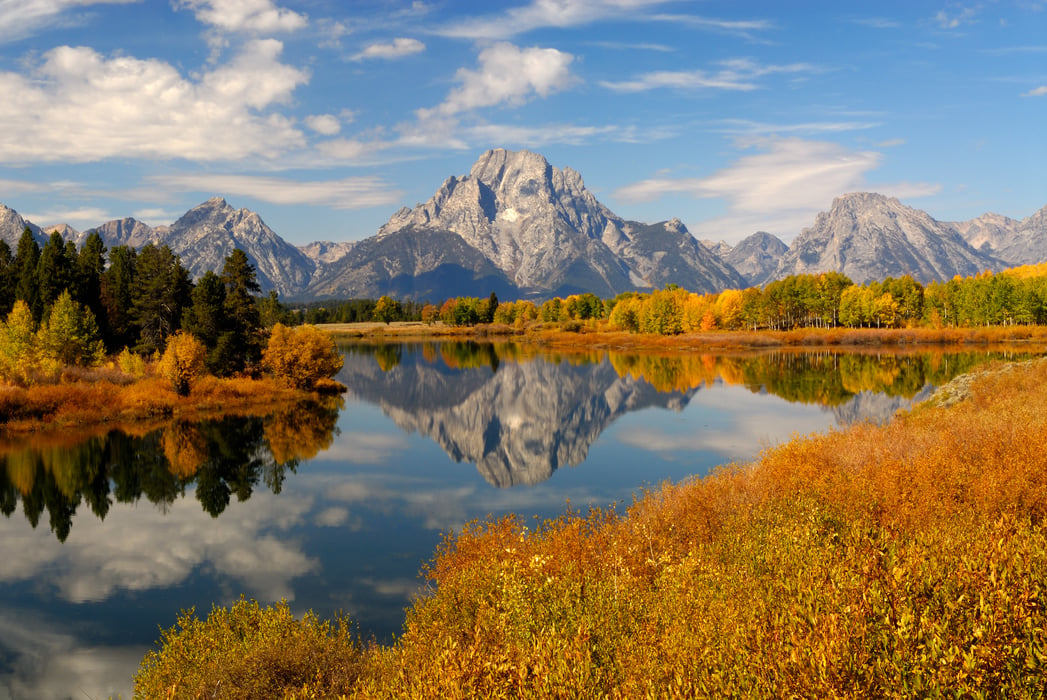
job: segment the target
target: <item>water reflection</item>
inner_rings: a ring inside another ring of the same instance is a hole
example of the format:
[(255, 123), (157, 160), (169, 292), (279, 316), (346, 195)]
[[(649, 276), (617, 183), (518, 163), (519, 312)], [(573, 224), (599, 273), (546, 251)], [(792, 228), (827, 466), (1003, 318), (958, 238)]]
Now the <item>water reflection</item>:
[(599, 436), (624, 414), (649, 408), (683, 411), (701, 389), (725, 384), (743, 386), (754, 392), (776, 395), (792, 403), (816, 404), (834, 412), (838, 424), (867, 420), (882, 421), (926, 395), (931, 388), (990, 358), (983, 352), (905, 354), (777, 351), (740, 355), (593, 352), (543, 354), (517, 345), (467, 342), (405, 345), (345, 345), (346, 361), (339, 378), (354, 396), (376, 405), (403, 430), (432, 438), (454, 461), (474, 464), (487, 482), (498, 487), (536, 484), (549, 479), (559, 467), (580, 465)]
[(9, 517), (21, 502), (25, 517), (35, 529), (45, 513), (51, 530), (62, 543), (68, 538), (75, 513), (82, 504), (103, 520), (114, 503), (135, 503), (144, 498), (165, 511), (191, 488), (204, 511), (214, 517), (221, 515), (234, 495), (240, 503), (248, 500), (259, 483), (278, 495), (288, 472), (294, 473), (300, 462), (331, 446), (342, 401), (341, 397), (327, 397), (264, 417), (240, 416), (197, 422), (179, 421), (140, 436), (119, 430), (77, 441), (68, 435), (27, 438), (0, 451), (0, 512)]

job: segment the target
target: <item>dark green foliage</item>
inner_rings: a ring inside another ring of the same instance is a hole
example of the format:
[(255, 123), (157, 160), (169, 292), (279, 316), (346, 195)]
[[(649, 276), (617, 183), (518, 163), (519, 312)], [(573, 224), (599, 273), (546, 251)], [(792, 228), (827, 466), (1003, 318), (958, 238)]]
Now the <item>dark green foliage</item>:
[(230, 366), (226, 367), (227, 372), (242, 370), (258, 361), (261, 357), (262, 345), (260, 333), (261, 319), (255, 296), (261, 291), (256, 279), (255, 270), (244, 251), (236, 248), (225, 260), (221, 276), (221, 280), (225, 287), (225, 298), (224, 305), (227, 331), (233, 334), (237, 341), (229, 358)]
[(131, 317), (138, 329), (138, 341), (136, 349), (145, 354), (161, 350), (165, 345), (167, 338), (180, 327), (183, 309), (190, 304), (191, 283), (186, 269), (168, 247), (148, 244), (138, 253), (132, 291)]
[(58, 232), (51, 234), (39, 257), (36, 273), (40, 300), (43, 309), (49, 309), (57, 299), (60, 294), (73, 286), (74, 279), (75, 253), (75, 245), (73, 259), (69, 257), (65, 240)]
[(102, 275), (100, 281), (100, 301), (103, 311), (99, 318), (101, 322), (103, 336), (108, 348), (112, 350), (133, 345), (137, 336), (132, 313), (135, 274), (137, 263), (137, 252), (129, 246), (117, 246), (110, 250), (108, 267)]
[(13, 274), (15, 283), (15, 298), (25, 301), (33, 315), (34, 321), (39, 322), (42, 314), (42, 307), (40, 301), (40, 292), (37, 274), (37, 268), (40, 257), (40, 249), (33, 236), (31, 230), (27, 227), (20, 238), (13, 264), (14, 268)]
[(15, 278), (14, 257), (9, 245), (4, 241), (0, 239), (0, 318), (6, 318), (13, 307), (15, 296), (16, 279)]

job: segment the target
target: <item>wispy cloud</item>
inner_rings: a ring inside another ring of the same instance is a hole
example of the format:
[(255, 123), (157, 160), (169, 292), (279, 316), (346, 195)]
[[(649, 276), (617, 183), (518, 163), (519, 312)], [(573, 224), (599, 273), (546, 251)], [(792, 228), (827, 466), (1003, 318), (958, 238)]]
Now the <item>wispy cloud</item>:
[[(825, 209), (834, 198), (842, 193), (870, 189), (866, 174), (880, 166), (883, 157), (875, 151), (855, 151), (834, 143), (793, 138), (768, 138), (752, 142), (751, 146), (760, 152), (741, 157), (730, 166), (708, 177), (673, 178), (666, 177), (644, 180), (619, 189), (614, 195), (624, 201), (652, 201), (666, 195), (685, 195), (705, 199), (721, 199), (727, 202), (729, 212), (721, 217), (690, 226), (697, 237), (706, 237), (736, 242), (760, 229), (790, 238), (811, 222), (816, 213)], [(903, 198), (925, 196), (939, 192), (940, 185), (925, 183), (886, 183), (875, 185), (876, 191)]]
[(248, 196), (271, 203), (293, 205), (305, 204), (331, 207), (335, 209), (348, 210), (395, 204), (401, 201), (404, 193), (377, 177), (353, 177), (336, 180), (320, 181), (302, 181), (273, 177), (226, 174), (196, 174), (152, 176), (149, 181), (160, 187), (187, 192), (221, 193), (231, 196)]
[(852, 23), (876, 29), (892, 29), (900, 27), (900, 23), (894, 20), (882, 17), (866, 17), (851, 19)]
[(760, 88), (759, 79), (770, 75), (811, 73), (820, 72), (819, 67), (805, 63), (798, 63), (781, 65), (761, 64), (749, 58), (741, 58), (718, 62), (719, 69), (712, 71), (701, 70), (683, 71), (659, 71), (642, 74), (633, 80), (623, 81), (601, 81), (600, 85), (617, 92), (640, 92), (663, 88), (686, 90), (707, 89), (716, 89), (734, 91), (752, 91)]
[(1036, 97), (1043, 96), (1047, 95), (1047, 85), (1041, 86), (1022, 94), (1023, 97)]
[(1, 0), (0, 5), (0, 43), (17, 40), (32, 35), (46, 27), (66, 25), (79, 23), (83, 9), (92, 5), (111, 4), (130, 4), (140, 0)]
[(976, 23), (979, 11), (978, 7), (958, 7), (942, 10), (937, 13), (934, 18), (935, 23), (942, 29), (949, 30), (956, 29), (964, 25)]
[(351, 57), (351, 60), (358, 61), (369, 59), (395, 59), (425, 51), (426, 47), (424, 43), (416, 39), (410, 38), (396, 38), (390, 43), (374, 43), (367, 46), (361, 51)]
[(874, 128), (881, 126), (880, 122), (829, 121), (821, 122), (805, 122), (790, 124), (774, 124), (741, 119), (726, 119), (721, 122), (724, 126), (714, 130), (722, 133), (744, 135), (762, 135), (800, 133), (812, 134), (823, 133), (836, 133)]
[(537, 29), (546, 27), (569, 28), (606, 20), (641, 16), (644, 10), (666, 4), (671, 0), (534, 0), (530, 4), (490, 16), (468, 19), (436, 28), (435, 32), (444, 36), (482, 40), (505, 39)]

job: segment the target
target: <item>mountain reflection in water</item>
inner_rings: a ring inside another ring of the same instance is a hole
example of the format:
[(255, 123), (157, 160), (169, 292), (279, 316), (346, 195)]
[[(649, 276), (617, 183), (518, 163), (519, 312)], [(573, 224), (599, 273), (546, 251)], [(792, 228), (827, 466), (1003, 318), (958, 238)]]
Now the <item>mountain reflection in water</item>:
[(345, 345), (346, 361), (338, 379), (348, 386), (351, 395), (376, 405), (403, 430), (432, 438), (454, 461), (473, 463), (487, 482), (498, 487), (536, 484), (549, 479), (559, 467), (580, 465), (599, 436), (623, 414), (654, 407), (682, 411), (703, 387), (727, 384), (776, 395), (790, 402), (816, 404), (831, 409), (840, 425), (869, 419), (880, 422), (929, 393), (931, 389), (986, 359), (986, 352), (901, 354), (779, 351), (743, 355), (624, 353), (616, 352), (542, 353), (509, 343), (454, 342), (393, 345)]

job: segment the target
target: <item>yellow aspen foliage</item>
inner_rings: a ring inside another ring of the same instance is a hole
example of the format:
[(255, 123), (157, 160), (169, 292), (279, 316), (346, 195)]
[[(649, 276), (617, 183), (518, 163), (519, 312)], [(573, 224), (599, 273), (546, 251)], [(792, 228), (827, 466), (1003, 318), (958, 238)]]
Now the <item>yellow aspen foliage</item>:
[(207, 352), (203, 343), (189, 333), (178, 332), (169, 339), (166, 349), (159, 362), (158, 369), (161, 376), (170, 381), (178, 394), (184, 396), (190, 393), (193, 383), (204, 372), (204, 364)]
[(14, 305), (5, 322), (0, 323), (0, 376), (24, 384), (31, 384), (39, 370), (40, 358), (35, 335), (35, 325), (30, 308), (23, 300), (17, 300)]
[(278, 323), (272, 329), (269, 342), (262, 358), (262, 366), (275, 378), (299, 389), (313, 389), (319, 380), (331, 377), (341, 369), (343, 360), (330, 336), (312, 325), (306, 325), (295, 328), (290, 328)]

